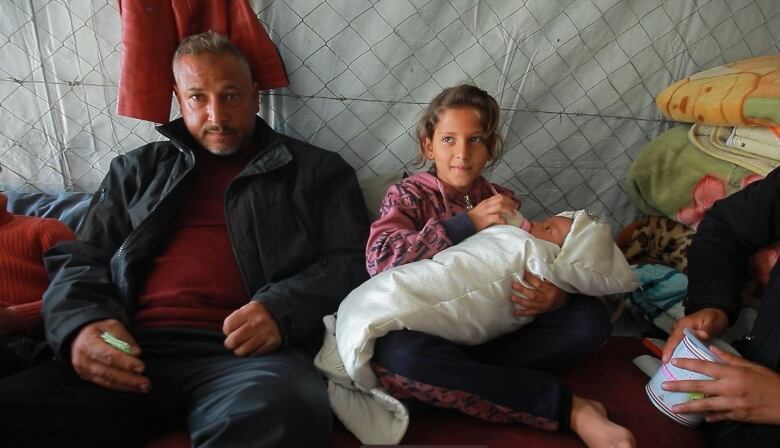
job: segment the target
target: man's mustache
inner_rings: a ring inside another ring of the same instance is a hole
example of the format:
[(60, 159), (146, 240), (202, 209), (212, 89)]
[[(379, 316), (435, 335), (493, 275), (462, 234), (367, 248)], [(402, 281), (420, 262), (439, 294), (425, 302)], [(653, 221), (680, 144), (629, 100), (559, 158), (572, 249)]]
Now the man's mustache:
[(214, 125), (210, 125), (203, 128), (203, 132), (206, 133), (231, 133), (235, 132), (235, 129), (231, 127), (225, 126)]

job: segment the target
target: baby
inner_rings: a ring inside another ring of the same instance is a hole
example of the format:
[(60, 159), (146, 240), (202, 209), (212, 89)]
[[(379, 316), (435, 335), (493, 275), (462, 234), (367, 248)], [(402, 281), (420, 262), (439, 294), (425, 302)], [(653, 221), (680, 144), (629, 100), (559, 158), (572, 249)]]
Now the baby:
[(538, 222), (522, 221), (519, 226), (499, 225), (488, 227), (458, 244), (436, 254), (433, 258), (402, 265), (376, 275), (351, 292), (340, 305), (335, 331), (338, 349), (348, 373), (357, 384), (367, 386), (375, 380), (368, 363), (373, 353), (373, 341), (393, 330), (410, 329), (435, 335), (463, 345), (479, 344), (512, 331), (531, 321), (531, 317), (515, 317), (513, 313), (519, 306), (509, 300), (512, 281), (521, 281), (525, 270), (549, 281), (567, 292), (600, 295), (632, 291), (638, 285), (632, 270), (612, 239), (610, 227), (585, 211), (565, 212)]

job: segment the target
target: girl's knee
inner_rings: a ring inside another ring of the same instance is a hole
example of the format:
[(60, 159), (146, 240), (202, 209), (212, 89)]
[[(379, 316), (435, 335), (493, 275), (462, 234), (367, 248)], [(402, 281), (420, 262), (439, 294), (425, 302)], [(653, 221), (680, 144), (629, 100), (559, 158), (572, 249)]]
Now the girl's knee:
[(594, 298), (589, 298), (587, 305), (580, 307), (577, 313), (573, 313), (571, 325), (572, 337), (583, 345), (595, 349), (601, 346), (608, 338), (611, 332), (612, 328), (609, 314), (606, 308), (601, 302)]
[(400, 366), (412, 363), (419, 357), (426, 358), (426, 342), (429, 336), (419, 332), (406, 330), (401, 331), (393, 331), (376, 340), (372, 361), (392, 371), (396, 371)]

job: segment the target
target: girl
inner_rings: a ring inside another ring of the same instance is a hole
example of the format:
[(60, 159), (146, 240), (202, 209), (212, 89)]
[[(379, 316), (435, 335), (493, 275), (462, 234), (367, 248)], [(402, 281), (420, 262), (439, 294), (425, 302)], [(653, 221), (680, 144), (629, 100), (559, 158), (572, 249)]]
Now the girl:
[[(633, 435), (625, 428), (609, 421), (601, 404), (575, 395), (550, 372), (569, 366), (597, 348), (605, 341), (610, 331), (610, 323), (606, 310), (598, 300), (583, 295), (569, 301), (563, 291), (533, 276), (527, 276), (524, 280), (533, 288), (515, 282), (513, 289), (517, 292), (507, 299), (526, 307), (519, 315), (537, 315), (534, 322), (512, 333), (477, 346), (461, 346), (431, 335), (409, 330), (391, 332), (377, 341), (374, 352), (373, 367), (383, 386), (399, 399), (416, 399), (436, 406), (452, 408), (489, 421), (522, 423), (549, 430), (573, 430), (590, 446), (635, 446)], [(519, 204), (510, 191), (487, 181), (481, 174), (483, 169), (500, 158), (501, 140), (498, 134), (499, 110), (497, 102), (486, 92), (471, 84), (447, 88), (435, 98), (423, 113), (418, 123), (419, 162), (433, 161), (432, 170), (408, 177), (389, 189), (380, 207), (380, 218), (373, 223), (366, 251), (368, 272), (373, 275), (395, 266), (431, 257), (438, 252), (491, 225), (506, 223), (506, 218), (515, 215)]]

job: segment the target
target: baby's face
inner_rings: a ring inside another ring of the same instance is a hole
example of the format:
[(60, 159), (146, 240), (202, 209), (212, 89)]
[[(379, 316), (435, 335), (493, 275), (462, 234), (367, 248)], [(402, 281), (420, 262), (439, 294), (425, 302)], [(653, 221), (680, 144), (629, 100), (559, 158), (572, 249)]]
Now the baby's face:
[(530, 232), (534, 237), (551, 242), (559, 246), (561, 246), (571, 228), (573, 221), (572, 219), (561, 216), (553, 216), (541, 221), (532, 221)]

